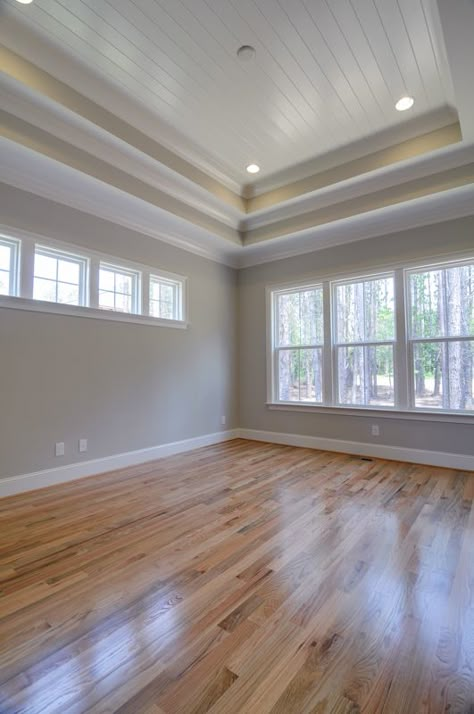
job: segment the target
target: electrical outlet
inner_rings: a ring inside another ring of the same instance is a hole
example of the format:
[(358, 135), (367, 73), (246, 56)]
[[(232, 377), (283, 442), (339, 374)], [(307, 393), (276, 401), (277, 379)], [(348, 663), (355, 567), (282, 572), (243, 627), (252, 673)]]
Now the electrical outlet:
[(55, 457), (64, 456), (65, 452), (65, 446), (64, 442), (57, 442), (55, 445)]
[(222, 416), (221, 417), (221, 425), (226, 425), (226, 416), (224, 415)]
[(380, 428), (378, 424), (372, 424), (371, 431), (372, 436), (374, 436), (378, 437), (380, 434)]
[(88, 449), (88, 440), (85, 438), (80, 438), (78, 444), (78, 448), (80, 453), (86, 452)]

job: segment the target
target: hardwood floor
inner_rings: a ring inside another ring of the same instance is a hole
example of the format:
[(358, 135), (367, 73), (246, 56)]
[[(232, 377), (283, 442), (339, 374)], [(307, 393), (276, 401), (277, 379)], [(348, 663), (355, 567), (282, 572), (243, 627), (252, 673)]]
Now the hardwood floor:
[(474, 713), (474, 474), (238, 440), (115, 473), (91, 478), (0, 501), (0, 617), (0, 712), (159, 714), (247, 713), (298, 714), (387, 714)]

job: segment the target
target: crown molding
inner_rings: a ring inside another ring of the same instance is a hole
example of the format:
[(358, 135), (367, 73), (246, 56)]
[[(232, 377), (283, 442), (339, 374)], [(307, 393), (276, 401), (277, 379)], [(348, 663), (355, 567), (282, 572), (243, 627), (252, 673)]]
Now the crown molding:
[(242, 210), (230, 205), (194, 182), (104, 130), (47, 98), (34, 92), (17, 81), (3, 74), (0, 78), (0, 105), (8, 108), (8, 114), (34, 127), (71, 146), (81, 150), (86, 146), (89, 154), (127, 173), (159, 191), (164, 192), (185, 204), (236, 230), (244, 214)]
[(420, 227), (474, 215), (474, 183), (466, 185), (397, 204), (380, 208), (286, 235), (273, 240), (246, 245), (240, 253), (238, 268), (244, 268), (285, 259), (335, 246), (347, 244), (367, 239), (386, 236)]
[(2, 163), (0, 167), (0, 182), (4, 184), (86, 213), (173, 245), (181, 249), (236, 268), (239, 246), (222, 239), (210, 232), (140, 199), (70, 167), (8, 140), (0, 138), (0, 149), (2, 156)]

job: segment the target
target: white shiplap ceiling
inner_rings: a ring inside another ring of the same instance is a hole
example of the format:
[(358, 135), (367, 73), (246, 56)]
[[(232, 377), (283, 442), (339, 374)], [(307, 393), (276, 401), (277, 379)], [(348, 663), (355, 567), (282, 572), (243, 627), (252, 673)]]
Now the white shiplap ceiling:
[[(431, 0), (38, 0), (27, 6), (6, 0), (7, 13), (67, 52), (140, 104), (145, 106), (190, 141), (233, 180), (240, 184), (249, 183), (244, 167), (252, 161), (261, 165), (264, 177), (438, 109), (452, 103), (448, 72), (433, 29)], [(403, 114), (394, 111), (395, 100), (406, 94), (416, 97), (414, 109)], [(241, 44), (252, 44), (256, 49), (256, 60), (242, 64), (235, 54)], [(73, 87), (87, 96), (87, 84)], [(123, 116), (133, 125), (135, 116)]]

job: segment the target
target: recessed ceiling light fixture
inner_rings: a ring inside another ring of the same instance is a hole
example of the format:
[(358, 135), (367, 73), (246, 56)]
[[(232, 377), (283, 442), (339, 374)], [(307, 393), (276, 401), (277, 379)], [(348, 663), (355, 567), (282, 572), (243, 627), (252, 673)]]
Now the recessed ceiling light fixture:
[(243, 62), (248, 62), (254, 59), (256, 54), (256, 51), (254, 47), (249, 45), (242, 45), (237, 51), (237, 57)]
[(411, 108), (414, 104), (414, 98), (409, 96), (404, 96), (397, 101), (395, 105), (396, 110), (402, 112), (400, 111), (405, 111)]
[(259, 172), (260, 171), (260, 167), (257, 164), (253, 163), (251, 164), (249, 164), (246, 168), (247, 172), (251, 174), (255, 174)]
[(32, 0), (18, 0), (16, 1), (22, 4), (30, 4), (34, 1)]

